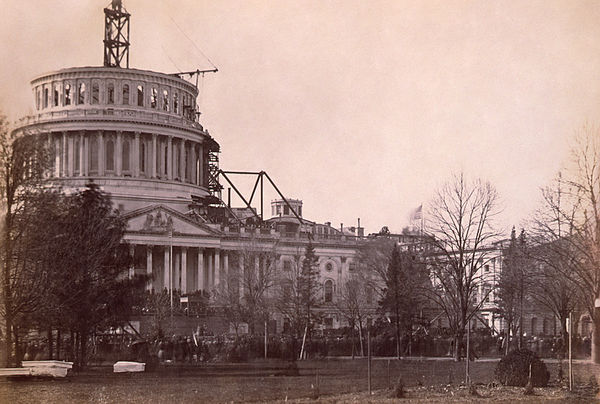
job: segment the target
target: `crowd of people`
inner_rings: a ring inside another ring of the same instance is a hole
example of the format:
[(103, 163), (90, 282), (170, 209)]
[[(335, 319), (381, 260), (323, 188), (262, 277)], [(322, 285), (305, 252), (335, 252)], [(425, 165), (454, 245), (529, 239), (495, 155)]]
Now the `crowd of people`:
[[(186, 335), (179, 335), (150, 339), (145, 339), (129, 334), (95, 336), (90, 342), (90, 363), (109, 362), (119, 360), (132, 360), (153, 363), (166, 363), (239, 362), (265, 357), (265, 341), (263, 336), (207, 335), (203, 332)], [(267, 357), (288, 360), (298, 359), (301, 349), (307, 358), (316, 358), (342, 356), (360, 356), (367, 351), (366, 337), (361, 341), (356, 334), (347, 333), (336, 335), (314, 335), (303, 343), (302, 338), (293, 338), (288, 335), (272, 335), (267, 340)], [(409, 336), (404, 335), (400, 344), (400, 356), (425, 357), (453, 356), (454, 352), (454, 338), (446, 333), (441, 332), (434, 335), (425, 333)], [(501, 357), (506, 351), (506, 345), (509, 341), (505, 334), (494, 336), (484, 332), (470, 334), (470, 358), (475, 359), (482, 357)], [(542, 358), (563, 358), (567, 356), (567, 348), (561, 336), (525, 336), (523, 340), (523, 347), (532, 351)], [(21, 360), (42, 360), (52, 358), (47, 342), (42, 336), (22, 342), (20, 351)], [(374, 356), (396, 356), (398, 347), (393, 333), (383, 332), (371, 336), (371, 351)], [(591, 350), (591, 338), (575, 335), (572, 341), (573, 358), (589, 357)], [(54, 340), (53, 359), (72, 360), (72, 344), (67, 336), (58, 347)], [(518, 338), (510, 336), (510, 349), (518, 347)], [(462, 341), (461, 348), (464, 357), (466, 340)]]

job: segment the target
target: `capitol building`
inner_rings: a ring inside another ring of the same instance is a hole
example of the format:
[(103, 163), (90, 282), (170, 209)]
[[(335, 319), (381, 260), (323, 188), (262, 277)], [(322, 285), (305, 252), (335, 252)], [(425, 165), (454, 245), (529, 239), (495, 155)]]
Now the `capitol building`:
[[(71, 67), (38, 76), (31, 81), (34, 109), (33, 115), (23, 118), (15, 131), (19, 134), (41, 137), (52, 152), (52, 168), (48, 179), (66, 189), (80, 189), (92, 181), (110, 195), (115, 206), (128, 222), (125, 238), (135, 259), (135, 265), (129, 272), (150, 275), (152, 280), (147, 285), (148, 291), (179, 290), (182, 296), (202, 290), (207, 296), (232, 275), (243, 271), (243, 252), (249, 248), (276, 252), (278, 272), (297, 262), (310, 239), (318, 256), (322, 289), (323, 313), (327, 327), (344, 326), (334, 306), (342, 285), (354, 268), (358, 242), (363, 235), (360, 225), (351, 229), (316, 223), (302, 218), (302, 201), (283, 198), (272, 201), (273, 218), (262, 220), (250, 207), (232, 208), (221, 199), (222, 186), (219, 182), (219, 144), (200, 123), (197, 104), (198, 86), (185, 79), (186, 74), (167, 74), (128, 67), (129, 40), (128, 35), (129, 15), (119, 0), (105, 10), (106, 19), (104, 65), (97, 67)], [(285, 319), (280, 316), (272, 327), (283, 331)], [(257, 258), (256, 267), (266, 264)], [(244, 293), (240, 282), (240, 296)]]

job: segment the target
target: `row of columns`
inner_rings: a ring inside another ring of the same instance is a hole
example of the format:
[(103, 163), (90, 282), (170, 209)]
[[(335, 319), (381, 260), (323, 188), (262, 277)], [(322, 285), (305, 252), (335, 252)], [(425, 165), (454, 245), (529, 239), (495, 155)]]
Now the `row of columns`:
[[(154, 278), (147, 286), (147, 290), (151, 290), (155, 284), (157, 289), (179, 289), (184, 293), (196, 290), (211, 290), (221, 282), (222, 277), (226, 278), (229, 273), (229, 255), (228, 251), (217, 249), (190, 248), (186, 247), (156, 246), (146, 245), (146, 274)], [(163, 255), (162, 264), (162, 285), (159, 278), (160, 273), (154, 274), (155, 267), (154, 262), (157, 250)], [(188, 256), (192, 251), (196, 254), (194, 268), (188, 268)], [(195, 278), (195, 282), (192, 287), (188, 282), (188, 277)]]
[[(109, 174), (120, 176), (126, 174), (133, 177), (158, 178), (169, 180), (177, 180), (198, 185), (203, 185), (204, 171), (203, 150), (201, 144), (168, 135), (144, 134), (138, 131), (134, 132), (132, 136), (117, 130), (115, 135), (105, 135), (105, 131), (81, 131), (76, 132), (63, 131), (62, 133), (48, 134), (48, 147), (54, 150), (54, 169), (51, 174), (56, 177), (88, 176), (95, 174), (102, 176)], [(107, 156), (106, 149), (109, 138), (114, 139), (112, 156)], [(90, 143), (94, 135), (97, 142), (96, 156), (92, 156)], [(125, 141), (129, 147), (129, 154), (123, 154)], [(178, 156), (178, 163), (174, 165), (174, 156)], [(112, 167), (109, 167), (109, 157), (112, 157)], [(128, 164), (123, 164), (126, 158)]]

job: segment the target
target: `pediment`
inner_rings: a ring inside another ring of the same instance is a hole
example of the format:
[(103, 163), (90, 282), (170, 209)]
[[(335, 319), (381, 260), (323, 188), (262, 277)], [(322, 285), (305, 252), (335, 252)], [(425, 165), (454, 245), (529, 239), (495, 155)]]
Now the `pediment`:
[(174, 234), (206, 236), (214, 236), (220, 233), (213, 229), (206, 224), (202, 223), (175, 210), (162, 205), (155, 205), (150, 207), (144, 208), (131, 212), (125, 216), (127, 223), (127, 231), (149, 233), (163, 234), (168, 233), (172, 230)]

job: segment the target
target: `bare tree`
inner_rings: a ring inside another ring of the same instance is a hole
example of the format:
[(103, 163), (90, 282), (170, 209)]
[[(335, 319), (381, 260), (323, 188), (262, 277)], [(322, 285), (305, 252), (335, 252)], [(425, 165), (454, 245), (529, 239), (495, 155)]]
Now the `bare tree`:
[(529, 268), (529, 262), (525, 248), (526, 244), (525, 234), (524, 229), (517, 239), (515, 228), (513, 227), (508, 247), (503, 252), (503, 264), (497, 286), (497, 309), (499, 314), (506, 322), (506, 349), (505, 354), (508, 354), (510, 347), (510, 335), (519, 335), (518, 343), (518, 347), (522, 349), (523, 343), (523, 321), (524, 305), (529, 294), (531, 284), (528, 280), (531, 275)]
[(29, 134), (17, 134), (10, 131), (5, 117), (0, 115), (0, 214), (1, 218), (0, 259), (1, 283), (0, 291), (1, 299), (0, 312), (4, 321), (5, 336), (4, 365), (8, 366), (14, 364), (12, 356), (13, 348), (13, 337), (18, 338), (20, 321), (40, 304), (45, 293), (44, 287), (46, 280), (43, 271), (45, 264), (38, 260), (42, 255), (37, 253), (45, 247), (33, 244), (33, 238), (39, 238), (46, 217), (43, 211), (56, 203), (55, 194), (47, 188), (40, 187), (49, 164), (48, 152), (39, 137)]
[(490, 250), (485, 248), (500, 236), (494, 228), (493, 221), (498, 212), (498, 196), (496, 190), (490, 183), (479, 180), (467, 181), (462, 173), (440, 188), (431, 203), (426, 222), (426, 232), (430, 237), (430, 241), (435, 247), (434, 253), (430, 255), (428, 261), (433, 284), (428, 290), (428, 295), (447, 317), (450, 327), (454, 334), (454, 360), (460, 360), (460, 345), (467, 324), (479, 309), (486, 296), (477, 301), (477, 290), (484, 280), (482, 268), (489, 260)]
[(585, 126), (576, 134), (574, 144), (571, 149), (571, 158), (564, 170), (555, 181), (557, 186), (545, 188), (542, 193), (543, 197), (543, 205), (539, 210), (534, 220), (536, 235), (540, 244), (545, 243), (550, 248), (555, 259), (559, 257), (560, 266), (555, 266), (562, 276), (573, 284), (579, 291), (585, 308), (593, 321), (592, 360), (596, 363), (600, 363), (600, 131), (596, 127)]
[(302, 253), (298, 248), (292, 259), (287, 261), (289, 265), (285, 264), (278, 278), (278, 285), (276, 302), (278, 309), (290, 326), (294, 352), (296, 348), (297, 341), (301, 334), (310, 339), (315, 325), (321, 320), (318, 311), (321, 286), (317, 264), (318, 259), (310, 242)]
[(340, 294), (336, 302), (336, 306), (341, 316), (346, 319), (351, 330), (352, 348), (352, 356), (354, 359), (355, 351), (355, 331), (359, 331), (360, 353), (364, 357), (364, 345), (363, 343), (364, 329), (368, 315), (373, 313), (373, 298), (375, 294), (372, 286), (372, 282), (369, 275), (361, 268), (357, 268), (355, 273), (350, 274), (349, 276), (341, 286)]
[(216, 303), (222, 306), (225, 314), (237, 333), (241, 324), (247, 322), (250, 335), (255, 335), (257, 326), (268, 321), (273, 308), (274, 293), (273, 288), (276, 282), (278, 255), (276, 251), (276, 244), (261, 243), (259, 239), (252, 238), (242, 244), (241, 249), (232, 258), (229, 273), (222, 279), (213, 292)]

